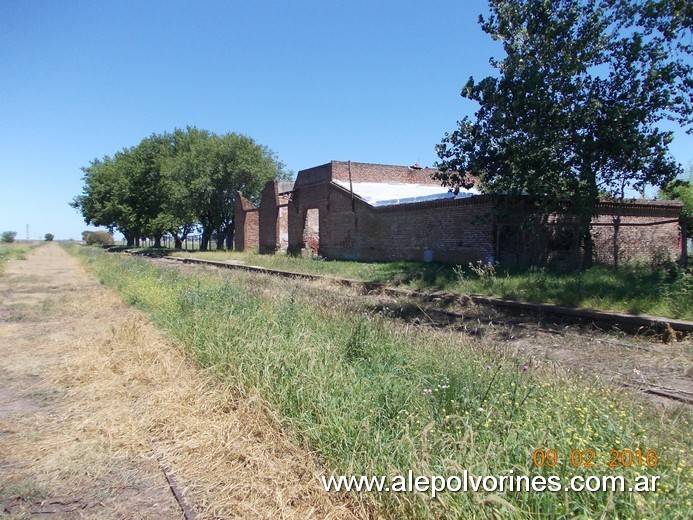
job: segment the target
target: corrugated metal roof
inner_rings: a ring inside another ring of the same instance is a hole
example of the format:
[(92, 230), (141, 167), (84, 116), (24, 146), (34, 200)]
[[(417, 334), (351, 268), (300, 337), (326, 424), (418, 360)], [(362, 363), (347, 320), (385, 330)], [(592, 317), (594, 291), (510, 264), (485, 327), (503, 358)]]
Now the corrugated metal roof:
[[(355, 194), (373, 206), (383, 206), (400, 204), (424, 202), (448, 199), (459, 199), (479, 195), (479, 191), (473, 188), (468, 190), (460, 189), (459, 193), (456, 195), (448, 188), (437, 185), (411, 184), (405, 183), (368, 183), (358, 182), (351, 185)], [(334, 183), (348, 190), (350, 186), (348, 182), (337, 180), (333, 180)]]

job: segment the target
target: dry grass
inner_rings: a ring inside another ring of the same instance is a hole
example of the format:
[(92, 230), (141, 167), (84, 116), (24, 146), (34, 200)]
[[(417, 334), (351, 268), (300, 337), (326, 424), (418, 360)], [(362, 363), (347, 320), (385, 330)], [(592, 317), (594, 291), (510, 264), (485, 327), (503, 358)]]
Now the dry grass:
[(317, 486), (316, 469), (309, 457), (293, 446), (277, 430), (278, 425), (269, 418), (264, 403), (251, 396), (241, 397), (233, 387), (222, 386), (194, 369), (180, 352), (170, 347), (141, 315), (134, 313), (131, 320), (112, 330), (97, 356), (87, 348), (77, 349), (65, 366), (64, 374), (58, 382), (73, 387), (72, 394), (79, 398), (82, 431), (95, 432), (100, 444), (106, 443), (117, 457), (142, 452), (150, 459), (155, 458), (171, 469), (194, 504), (205, 513), (202, 517), (331, 518), (349, 516), (345, 508), (335, 508)]
[[(564, 334), (556, 330), (535, 338), (531, 328), (514, 331), (506, 325), (472, 326), (468, 338), (449, 329), (438, 331), (391, 322), (391, 312), (380, 303), (363, 300), (346, 290), (255, 275), (198, 269), (156, 268), (145, 260), (119, 257), (91, 250), (80, 250), (85, 262), (108, 286), (116, 288), (128, 302), (147, 312), (158, 326), (183, 342), (189, 355), (215, 370), (220, 379), (256, 390), (283, 416), (283, 421), (329, 465), (329, 474), (365, 475), (426, 474), (455, 475), (465, 468), (476, 474), (503, 474), (511, 469), (517, 474), (532, 475), (544, 472), (532, 464), (532, 450), (547, 446), (564, 454), (576, 449), (594, 449), (602, 462), (616, 446), (658, 451), (658, 467), (565, 467), (570, 474), (650, 474), (655, 472), (665, 483), (657, 494), (517, 493), (498, 496), (509, 503), (492, 501), (495, 496), (451, 492), (432, 501), (422, 494), (365, 494), (383, 516), (396, 518), (603, 517), (651, 518), (664, 511), (671, 517), (689, 517), (691, 489), (689, 476), (689, 415), (684, 408), (661, 413), (647, 407), (631, 393), (601, 383), (590, 371), (575, 374), (550, 365), (544, 366), (513, 348), (521, 335), (526, 341), (547, 341), (549, 348), (565, 348)], [(581, 338), (574, 337), (576, 355), (580, 353)]]
[[(52, 511), (66, 517), (176, 518), (181, 512), (169, 491), (160, 466), (168, 468), (199, 518), (349, 518), (355, 516), (345, 504), (336, 503), (321, 489), (316, 475), (322, 473), (308, 453), (289, 442), (261, 399), (199, 372), (176, 346), (165, 340), (142, 314), (129, 308), (81, 269), (74, 260), (56, 246), (46, 246), (18, 265), (10, 264), (0, 283), (0, 294), (6, 295), (0, 305), (0, 376), (11, 407), (0, 406), (0, 504), (16, 518)], [(41, 305), (47, 313), (40, 316), (26, 312), (26, 305)], [(15, 322), (10, 318), (19, 305), (24, 319)]]

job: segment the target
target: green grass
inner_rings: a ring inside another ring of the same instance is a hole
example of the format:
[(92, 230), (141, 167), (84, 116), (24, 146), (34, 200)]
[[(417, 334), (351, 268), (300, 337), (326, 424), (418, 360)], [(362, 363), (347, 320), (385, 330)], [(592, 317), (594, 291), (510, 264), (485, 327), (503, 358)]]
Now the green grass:
[(0, 243), (0, 273), (2, 272), (7, 262), (14, 259), (23, 259), (26, 257), (26, 253), (32, 249), (34, 245), (19, 244), (15, 242), (16, 243)]
[[(687, 518), (693, 514), (693, 475), (690, 464), (690, 412), (682, 408), (669, 412), (653, 411), (628, 392), (602, 387), (592, 378), (526, 366), (526, 360), (501, 354), (494, 345), (452, 333), (399, 326), (383, 315), (363, 312), (356, 301), (350, 309), (327, 291), (310, 291), (297, 282), (237, 272), (193, 273), (154, 267), (145, 260), (109, 255), (93, 248), (72, 248), (104, 283), (120, 292), (126, 301), (146, 311), (157, 325), (182, 344), (200, 365), (238, 386), (240, 392), (259, 393), (270, 405), (288, 433), (311, 450), (332, 475), (386, 475), (461, 475), (463, 468), (475, 475), (598, 475), (625, 475), (630, 483), (638, 475), (660, 475), (661, 488), (655, 493), (562, 492), (442, 493), (434, 500), (426, 493), (365, 493), (353, 498), (370, 503), (385, 518)], [(657, 450), (657, 466), (608, 467), (610, 449)], [(532, 466), (534, 449), (556, 449), (562, 462), (554, 468)], [(595, 450), (597, 467), (573, 467), (568, 461), (572, 450)]]
[(693, 277), (672, 264), (658, 267), (643, 265), (628, 265), (615, 272), (611, 268), (597, 266), (583, 272), (571, 273), (555, 273), (542, 269), (533, 268), (521, 271), (481, 266), (456, 266), (403, 261), (382, 263), (296, 258), (285, 254), (261, 255), (254, 253), (214, 252), (173, 252), (172, 256), (190, 256), (217, 261), (234, 260), (267, 268), (380, 282), (422, 290), (442, 290), (466, 294), (479, 294), (538, 303), (553, 303), (562, 305), (693, 320)]

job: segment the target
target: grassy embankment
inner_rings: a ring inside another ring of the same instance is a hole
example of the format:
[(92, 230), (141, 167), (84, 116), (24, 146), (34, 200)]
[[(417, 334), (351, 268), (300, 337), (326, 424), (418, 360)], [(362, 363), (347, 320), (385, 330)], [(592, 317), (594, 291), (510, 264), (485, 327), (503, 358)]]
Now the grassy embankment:
[[(434, 500), (426, 493), (364, 493), (359, 498), (375, 505), (385, 517), (444, 518), (565, 518), (569, 517), (688, 518), (693, 512), (693, 474), (690, 464), (690, 412), (683, 409), (656, 413), (628, 393), (599, 386), (593, 379), (525, 365), (526, 360), (500, 355), (497, 346), (451, 333), (399, 326), (383, 316), (344, 311), (344, 306), (331, 291), (309, 290), (297, 282), (237, 272), (190, 273), (154, 267), (144, 260), (110, 255), (91, 248), (80, 248), (82, 259), (107, 285), (119, 291), (128, 302), (146, 311), (157, 325), (182, 344), (200, 365), (237, 384), (240, 398), (247, 390), (261, 394), (289, 433), (315, 453), (330, 474), (381, 475), (461, 475), (463, 467), (474, 475), (585, 475), (624, 475), (629, 486), (637, 475), (660, 476), (657, 492), (474, 492), (442, 493)], [(555, 467), (534, 467), (532, 456), (534, 449), (556, 449), (561, 462)], [(643, 456), (627, 466), (609, 467), (611, 450), (641, 450)], [(594, 449), (595, 467), (573, 466), (569, 460), (574, 449), (584, 453)], [(644, 454), (656, 449), (657, 465), (649, 466)]]
[(37, 245), (20, 244), (15, 242), (7, 244), (4, 243), (0, 244), (0, 273), (2, 272), (6, 263), (14, 259), (24, 259), (27, 252)]
[(284, 254), (270, 255), (228, 252), (174, 252), (172, 256), (191, 256), (219, 261), (228, 260), (242, 261), (247, 264), (290, 271), (382, 282), (423, 290), (442, 290), (467, 294), (484, 294), (521, 301), (552, 303), (570, 306), (642, 314), (649, 314), (674, 318), (693, 319), (693, 276), (685, 274), (673, 264), (663, 266), (629, 265), (616, 272), (606, 267), (595, 267), (585, 272), (571, 273), (553, 273), (543, 269), (532, 269), (521, 271), (474, 266), (458, 267), (442, 264), (428, 264), (414, 262), (369, 263), (365, 262), (317, 260), (291, 257)]

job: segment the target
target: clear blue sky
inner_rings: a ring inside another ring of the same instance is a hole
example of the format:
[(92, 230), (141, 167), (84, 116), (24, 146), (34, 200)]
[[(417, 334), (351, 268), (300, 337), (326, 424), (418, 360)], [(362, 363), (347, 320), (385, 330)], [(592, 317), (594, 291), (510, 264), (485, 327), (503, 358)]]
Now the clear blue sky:
[[(0, 0), (0, 230), (14, 230), (24, 239), (28, 223), (32, 239), (51, 232), (59, 239), (78, 238), (87, 225), (67, 203), (82, 190), (81, 168), (94, 159), (134, 145), (148, 135), (191, 125), (219, 133), (236, 132), (246, 134), (272, 149), (293, 172), (333, 160), (432, 165), (436, 159), (434, 148), (445, 132), (454, 130), (457, 120), (474, 112), (475, 106), (458, 95), (470, 75), (478, 79), (493, 72), (488, 61), (491, 56), (502, 57), (501, 47), (481, 31), (476, 18), (488, 8), (484, 0), (444, 0), (425, 3), (419, 0), (326, 2), (301, 0), (153, 1), (120, 1)], [(678, 132), (672, 151), (683, 165), (693, 160), (693, 137)]]

